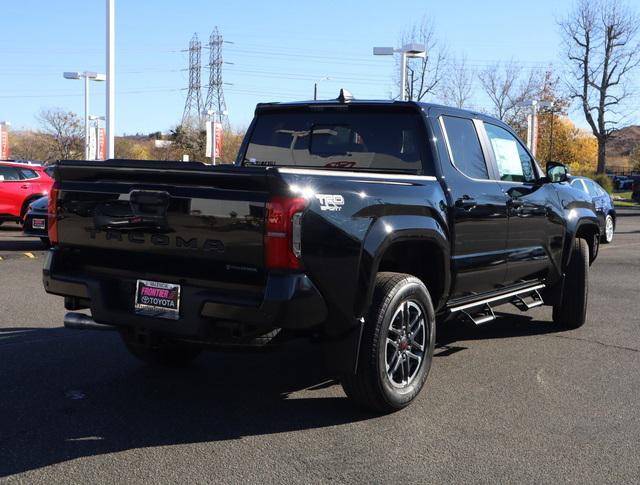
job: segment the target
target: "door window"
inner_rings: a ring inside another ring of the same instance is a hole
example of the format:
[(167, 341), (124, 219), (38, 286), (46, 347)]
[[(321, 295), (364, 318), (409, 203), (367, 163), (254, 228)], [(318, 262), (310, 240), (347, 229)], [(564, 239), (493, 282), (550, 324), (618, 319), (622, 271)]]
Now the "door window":
[(20, 180), (20, 176), (18, 170), (14, 167), (4, 166), (0, 166), (0, 175), (2, 175), (3, 176), (5, 181), (16, 181)]
[(27, 180), (36, 179), (38, 178), (38, 173), (33, 170), (29, 169), (21, 168), (20, 171), (21, 176), (23, 180)]
[(506, 130), (495, 125), (485, 123), (485, 128), (493, 150), (495, 157), (500, 178), (500, 180), (505, 181), (531, 183), (536, 181), (536, 177), (533, 159), (524, 148), (520, 142), (510, 133)]
[(577, 189), (586, 193), (587, 191), (581, 179), (575, 179), (571, 182), (571, 186), (576, 189)]
[(586, 179), (584, 181), (586, 185), (588, 193), (593, 197), (597, 197), (601, 195), (598, 190), (595, 183), (592, 180)]
[(443, 116), (442, 120), (444, 127), (452, 161), (456, 168), (469, 177), (476, 179), (489, 179), (486, 163), (475, 127), (472, 120), (468, 119), (449, 116)]

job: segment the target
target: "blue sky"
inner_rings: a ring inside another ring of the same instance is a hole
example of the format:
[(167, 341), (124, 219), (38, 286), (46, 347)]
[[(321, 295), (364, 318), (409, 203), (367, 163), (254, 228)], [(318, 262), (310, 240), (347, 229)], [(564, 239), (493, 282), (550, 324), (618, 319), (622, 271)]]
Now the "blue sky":
[[(373, 45), (396, 45), (402, 31), (425, 14), (434, 21), (439, 40), (452, 55), (466, 55), (469, 66), (482, 68), (496, 61), (518, 60), (525, 67), (541, 68), (558, 63), (560, 42), (555, 20), (569, 10), (573, 2), (566, 0), (540, 0), (528, 3), (510, 0), (458, 1), (295, 1), (135, 0), (116, 0), (116, 63), (117, 72), (116, 133), (166, 131), (181, 120), (187, 83), (187, 54), (183, 51), (195, 31), (205, 43), (216, 25), (228, 43), (224, 47), (224, 70), (226, 100), (232, 126), (243, 127), (250, 122), (256, 102), (312, 98), (314, 80), (330, 75), (333, 80), (320, 83), (320, 98), (336, 97), (340, 87), (348, 88), (357, 98), (387, 98), (394, 87), (392, 58), (371, 56)], [(14, 129), (37, 127), (36, 114), (43, 108), (58, 107), (83, 113), (82, 82), (62, 79), (63, 70), (105, 70), (105, 0), (23, 0), (3, 3), (0, 49), (0, 120), (11, 120)], [(104, 115), (104, 83), (92, 83), (91, 114)], [(208, 61), (208, 51), (202, 50), (203, 65)], [(209, 72), (202, 70), (203, 83)], [(475, 104), (485, 104), (479, 96)], [(583, 124), (578, 114), (575, 120)]]

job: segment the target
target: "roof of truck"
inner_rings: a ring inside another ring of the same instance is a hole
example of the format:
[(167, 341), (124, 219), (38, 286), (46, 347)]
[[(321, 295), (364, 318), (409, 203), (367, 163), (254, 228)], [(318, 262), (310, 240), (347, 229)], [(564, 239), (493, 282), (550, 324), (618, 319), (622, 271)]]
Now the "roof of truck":
[(335, 99), (321, 100), (291, 101), (292, 102), (277, 102), (259, 103), (256, 107), (256, 112), (268, 109), (279, 108), (292, 108), (305, 106), (314, 107), (347, 106), (345, 105), (362, 106), (372, 105), (395, 106), (409, 106), (421, 108), (426, 111), (430, 108), (436, 108), (446, 110), (453, 113), (458, 112), (461, 114), (472, 115), (476, 117), (489, 118), (494, 118), (486, 114), (477, 111), (447, 106), (435, 103), (428, 103), (412, 101), (402, 101), (386, 99), (369, 99), (343, 98), (339, 97)]

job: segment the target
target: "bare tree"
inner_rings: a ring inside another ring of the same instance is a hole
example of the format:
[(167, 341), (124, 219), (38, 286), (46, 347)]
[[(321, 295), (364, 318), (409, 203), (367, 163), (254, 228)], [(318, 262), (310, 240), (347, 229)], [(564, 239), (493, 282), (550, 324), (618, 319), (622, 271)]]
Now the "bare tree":
[(527, 131), (525, 127), (526, 121), (527, 109), (524, 105), (530, 100), (539, 99), (544, 81), (537, 70), (524, 71), (518, 63), (511, 61), (503, 66), (499, 63), (482, 71), (478, 75), (482, 89), (488, 97), (492, 105), (491, 114), (510, 125), (521, 135)]
[(482, 88), (489, 98), (493, 106), (492, 114), (501, 120), (506, 120), (507, 116), (514, 110), (516, 101), (519, 96), (518, 92), (518, 81), (521, 75), (521, 70), (520, 66), (513, 62), (509, 62), (504, 68), (498, 63), (480, 72), (478, 76)]
[[(404, 88), (408, 100), (420, 101), (428, 94), (434, 92), (442, 77), (442, 69), (445, 58), (445, 54), (437, 40), (433, 24), (425, 16), (401, 35), (401, 46), (412, 43), (424, 44), (427, 55), (423, 58), (408, 58), (407, 63), (407, 83)], [(398, 87), (401, 82), (398, 76), (397, 81)], [(400, 61), (396, 60), (398, 71)]]
[(447, 65), (446, 72), (441, 83), (440, 94), (442, 99), (445, 104), (454, 106), (460, 108), (466, 107), (471, 99), (474, 87), (474, 78), (476, 73), (467, 67), (466, 56), (463, 56), (460, 60), (453, 58)]
[(83, 154), (83, 127), (80, 119), (74, 112), (66, 112), (58, 108), (43, 110), (37, 117), (41, 124), (44, 135), (48, 135), (49, 147), (47, 159), (52, 160), (80, 158)]
[(606, 144), (621, 116), (620, 106), (629, 95), (625, 82), (630, 72), (640, 64), (640, 43), (636, 41), (640, 20), (635, 12), (617, 0), (579, 0), (575, 8), (560, 24), (565, 46), (565, 53), (572, 72), (567, 82), (571, 98), (579, 102), (587, 122), (598, 142), (597, 173), (604, 173), (606, 166)]

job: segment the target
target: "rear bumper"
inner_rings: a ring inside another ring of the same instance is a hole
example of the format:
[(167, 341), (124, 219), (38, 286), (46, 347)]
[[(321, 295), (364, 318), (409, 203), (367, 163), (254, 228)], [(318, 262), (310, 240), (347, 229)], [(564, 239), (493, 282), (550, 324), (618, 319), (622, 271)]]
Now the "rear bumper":
[(269, 274), (262, 296), (235, 291), (221, 291), (181, 284), (180, 318), (176, 321), (138, 315), (134, 311), (135, 278), (97, 277), (92, 274), (63, 270), (60, 251), (53, 249), (48, 253), (43, 270), (43, 281), (45, 289), (48, 293), (64, 296), (68, 308), (89, 307), (94, 320), (99, 323), (118, 326), (130, 326), (187, 337), (209, 339), (219, 322), (249, 326), (257, 330), (273, 328), (302, 329), (311, 328), (325, 321), (328, 315), (327, 307), (319, 291), (305, 274), (295, 273)]

